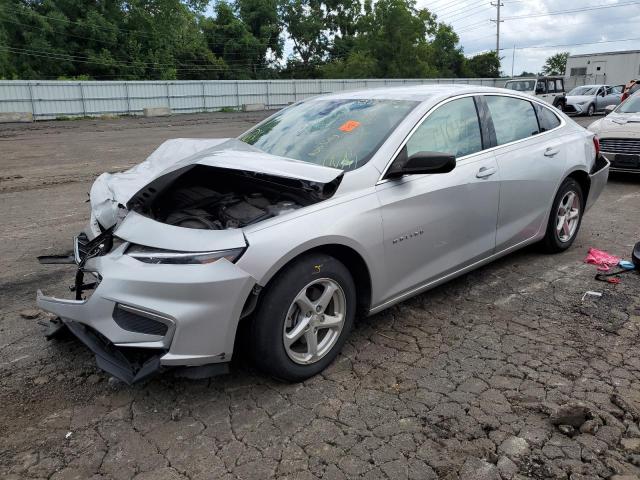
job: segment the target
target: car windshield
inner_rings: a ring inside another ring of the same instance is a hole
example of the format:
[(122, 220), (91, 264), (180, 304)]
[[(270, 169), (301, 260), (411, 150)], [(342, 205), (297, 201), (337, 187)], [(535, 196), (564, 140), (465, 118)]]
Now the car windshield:
[(317, 99), (294, 105), (279, 112), (254, 128), (240, 138), (244, 142), (252, 145), (270, 154), (341, 169), (346, 171), (356, 169), (368, 161), (395, 128), (419, 102), (415, 101), (366, 99)]
[(514, 90), (519, 91), (533, 91), (535, 84), (536, 80), (520, 80), (518, 81), (510, 81), (505, 83), (505, 88)]
[(640, 94), (634, 96), (629, 98), (625, 101), (616, 109), (616, 113), (640, 113)]
[(571, 90), (567, 95), (570, 96), (593, 95), (595, 95), (599, 87), (595, 86), (596, 87), (581, 86), (583, 87), (577, 87)]

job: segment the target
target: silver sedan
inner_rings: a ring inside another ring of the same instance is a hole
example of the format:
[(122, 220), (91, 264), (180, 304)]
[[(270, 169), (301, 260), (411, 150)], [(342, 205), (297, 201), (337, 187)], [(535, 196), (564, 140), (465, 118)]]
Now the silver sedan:
[(38, 293), (38, 306), (58, 316), (50, 334), (69, 329), (95, 352), (100, 367), (130, 383), (172, 366), (193, 378), (224, 372), (240, 339), (247, 342), (259, 369), (288, 381), (301, 381), (325, 369), (341, 351), (357, 315), (370, 315), (536, 241), (549, 252), (562, 252), (573, 243), (585, 211), (596, 201), (606, 183), (610, 164), (600, 156), (595, 136), (555, 109), (531, 96), (501, 89), (442, 85), (356, 91), (311, 98), (281, 110), (238, 138), (206, 140), (180, 139), (167, 141), (145, 161), (127, 172), (100, 175), (91, 189), (91, 221), (75, 240), (74, 254), (41, 258), (42, 263), (76, 263), (75, 299), (59, 299)]

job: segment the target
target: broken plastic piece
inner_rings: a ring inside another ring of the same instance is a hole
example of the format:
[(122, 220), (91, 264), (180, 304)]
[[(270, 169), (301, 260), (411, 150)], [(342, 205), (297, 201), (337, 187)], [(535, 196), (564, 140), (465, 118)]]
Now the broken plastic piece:
[(626, 270), (633, 270), (635, 267), (633, 263), (629, 261), (625, 260), (621, 260), (618, 265), (622, 268)]
[(602, 296), (602, 292), (592, 291), (586, 291), (582, 297), (582, 299), (580, 300), (584, 301), (587, 296), (601, 297)]
[(599, 267), (598, 270), (603, 271), (608, 271), (611, 267), (616, 265), (620, 262), (621, 258), (615, 256), (603, 251), (594, 248), (590, 248), (586, 257), (584, 260), (585, 263), (596, 265)]

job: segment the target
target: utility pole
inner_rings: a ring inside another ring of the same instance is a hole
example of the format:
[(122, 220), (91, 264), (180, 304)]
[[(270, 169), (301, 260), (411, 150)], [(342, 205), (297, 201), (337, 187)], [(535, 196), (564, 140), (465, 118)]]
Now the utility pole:
[(513, 47), (512, 60), (511, 78), (513, 79), (514, 77), (514, 70), (515, 56), (515, 52), (516, 48), (514, 43)]
[(497, 0), (497, 3), (491, 3), (492, 6), (496, 6), (497, 10), (497, 19), (491, 21), (496, 23), (497, 30), (496, 31), (496, 53), (499, 58), (500, 52), (500, 24), (504, 20), (501, 20), (501, 12), (502, 0)]

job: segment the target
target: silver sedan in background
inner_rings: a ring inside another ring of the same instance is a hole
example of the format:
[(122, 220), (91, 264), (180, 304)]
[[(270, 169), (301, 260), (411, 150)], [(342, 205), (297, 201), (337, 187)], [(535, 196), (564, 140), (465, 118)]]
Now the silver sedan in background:
[(611, 86), (607, 85), (587, 85), (576, 87), (567, 93), (563, 107), (563, 112), (571, 114), (592, 116), (597, 112), (604, 112), (607, 106), (618, 105), (621, 101), (624, 85)]
[(186, 375), (201, 376), (224, 372), (241, 334), (260, 369), (283, 380), (299, 381), (321, 372), (337, 356), (351, 330), (356, 314), (370, 315), (529, 244), (539, 242), (549, 252), (562, 252), (574, 242), (584, 213), (599, 196), (607, 180), (609, 163), (600, 157), (595, 136), (546, 103), (527, 95), (502, 89), (441, 85), (353, 91), (307, 99), (276, 113), (237, 139), (179, 139), (166, 142), (141, 164), (125, 172), (101, 175), (91, 188), (91, 219), (85, 231), (77, 236), (73, 255), (41, 258), (42, 263), (76, 262), (75, 299), (61, 299), (38, 293), (38, 306), (58, 316), (53, 332), (68, 328), (95, 352), (99, 367), (128, 382), (138, 381), (162, 369), (177, 367)]

